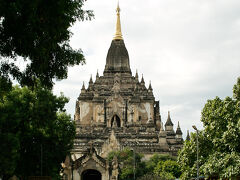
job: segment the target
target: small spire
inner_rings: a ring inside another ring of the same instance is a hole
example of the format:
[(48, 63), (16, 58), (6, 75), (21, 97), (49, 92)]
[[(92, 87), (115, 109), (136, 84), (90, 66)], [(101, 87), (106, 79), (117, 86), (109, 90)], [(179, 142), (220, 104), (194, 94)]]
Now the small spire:
[(163, 127), (163, 123), (161, 123), (161, 127), (159, 133), (159, 137), (161, 138), (165, 137), (163, 138), (166, 138), (166, 134), (167, 136), (166, 131), (164, 131)]
[(89, 84), (92, 84), (93, 82), (92, 78), (92, 74), (91, 74), (89, 82)]
[(143, 73), (142, 76), (141, 83), (144, 84), (145, 82), (144, 83)]
[(83, 80), (82, 90), (85, 90), (85, 85)]
[(138, 71), (136, 70), (135, 80), (136, 78), (138, 81)]
[(160, 132), (164, 131), (163, 127), (163, 123), (161, 121), (161, 125)]
[(120, 10), (119, 3), (118, 1), (117, 10), (116, 8), (117, 16), (116, 31), (115, 35), (114, 40), (122, 40), (123, 39), (122, 36), (121, 28), (120, 15)]
[(96, 77), (99, 77), (98, 68), (97, 71)]
[(150, 90), (153, 90), (151, 85), (151, 81), (150, 80), (149, 87), (148, 89)]
[(167, 120), (165, 124), (165, 126), (173, 126), (173, 124), (171, 120), (170, 113), (170, 111), (168, 111), (168, 116)]
[(178, 126), (177, 127), (176, 134), (181, 135), (182, 135), (182, 132), (179, 124), (179, 120), (178, 122)]

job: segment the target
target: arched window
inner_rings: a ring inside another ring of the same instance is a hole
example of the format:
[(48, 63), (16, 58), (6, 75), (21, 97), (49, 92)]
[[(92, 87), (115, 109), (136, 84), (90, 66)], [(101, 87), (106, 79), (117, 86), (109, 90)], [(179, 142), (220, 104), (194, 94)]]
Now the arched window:
[(111, 127), (120, 127), (121, 126), (120, 122), (120, 118), (116, 115), (114, 115), (111, 120)]
[(101, 180), (102, 178), (102, 176), (100, 172), (96, 170), (92, 169), (88, 169), (84, 171), (83, 171), (81, 176), (81, 180)]

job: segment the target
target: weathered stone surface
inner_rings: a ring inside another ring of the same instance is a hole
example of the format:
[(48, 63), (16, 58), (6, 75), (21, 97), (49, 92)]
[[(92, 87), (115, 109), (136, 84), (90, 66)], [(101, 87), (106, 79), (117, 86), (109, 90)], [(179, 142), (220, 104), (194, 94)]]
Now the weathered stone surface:
[[(152, 91), (151, 83), (148, 88), (146, 88), (143, 76), (140, 83), (138, 80), (138, 74), (132, 77), (129, 61), (128, 53), (123, 40), (113, 40), (107, 56), (105, 68), (103, 77), (97, 74), (95, 83), (90, 77), (89, 86), (85, 90), (85, 84), (76, 102), (76, 108), (75, 119), (77, 127), (77, 133), (73, 151), (74, 154), (83, 155), (89, 147), (89, 142), (91, 141), (99, 155), (105, 158), (110, 150), (118, 150), (127, 147), (139, 147), (138, 152), (152, 154), (156, 152), (167, 152), (170, 154), (175, 155), (182, 144), (182, 137), (173, 130), (173, 124), (169, 114), (164, 130), (162, 126), (160, 112), (159, 101), (155, 101)], [(160, 129), (161, 129), (161, 133), (159, 134)]]
[[(109, 152), (126, 148), (134, 148), (138, 152), (144, 154), (146, 159), (155, 153), (170, 154), (176, 156), (178, 151), (182, 146), (183, 142), (181, 130), (179, 124), (175, 134), (169, 112), (165, 127), (165, 131), (161, 119), (159, 101), (155, 101), (151, 84), (146, 89), (144, 78), (139, 82), (137, 73), (133, 77), (130, 69), (128, 53), (123, 40), (113, 40), (108, 52), (105, 68), (103, 76), (101, 76), (97, 73), (95, 82), (90, 78), (88, 87), (83, 86), (80, 94), (76, 102), (75, 114), (74, 119), (76, 123), (76, 137), (74, 143), (74, 147), (71, 152), (74, 166), (74, 176), (80, 180), (84, 171), (88, 169), (93, 169), (101, 173), (103, 179), (118, 179), (118, 167), (116, 158), (112, 163), (107, 162), (106, 158)], [(66, 172), (70, 172), (71, 168), (66, 168)]]

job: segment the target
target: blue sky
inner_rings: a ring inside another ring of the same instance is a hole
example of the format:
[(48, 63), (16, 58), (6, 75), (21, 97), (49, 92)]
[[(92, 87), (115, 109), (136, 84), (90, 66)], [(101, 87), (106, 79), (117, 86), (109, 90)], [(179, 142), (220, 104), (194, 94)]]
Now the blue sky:
[[(203, 124), (200, 121), (202, 108), (208, 99), (212, 99), (217, 96), (224, 98), (227, 96), (232, 96), (232, 88), (239, 76), (240, 68), (240, 0), (177, 0), (120, 0), (122, 33), (130, 58), (130, 64), (133, 75), (138, 69), (138, 73), (143, 75), (147, 86), (151, 82), (156, 100), (160, 100), (160, 110), (163, 123), (166, 123), (167, 113), (169, 109), (176, 130), (178, 120), (185, 137), (187, 130), (193, 131), (192, 126), (194, 124), (201, 129)], [(75, 108), (75, 103), (80, 91), (83, 81), (88, 84), (91, 73), (94, 80), (98, 68), (99, 75), (102, 75), (105, 64), (107, 52), (115, 31), (116, 15), (115, 11), (117, 3), (117, 0), (88, 0), (85, 4), (84, 8), (93, 10), (96, 18), (91, 21), (79, 22), (75, 23), (71, 29), (73, 33), (70, 43), (74, 49), (83, 49), (86, 60), (86, 64), (82, 66), (78, 66), (70, 67), (67, 80), (57, 81), (54, 88), (55, 95), (63, 92), (65, 96), (69, 97), (70, 101), (66, 106), (67, 111), (73, 116)]]

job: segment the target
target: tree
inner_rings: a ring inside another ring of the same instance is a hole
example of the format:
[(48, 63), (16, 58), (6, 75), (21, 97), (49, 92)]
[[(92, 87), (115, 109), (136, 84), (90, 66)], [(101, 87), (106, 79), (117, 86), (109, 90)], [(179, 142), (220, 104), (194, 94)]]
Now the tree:
[[(181, 168), (182, 173), (181, 175), (181, 179), (189, 179), (197, 176), (197, 163), (196, 159), (197, 155), (197, 143), (196, 139), (197, 137), (196, 133), (193, 133), (192, 132), (190, 141), (185, 141), (184, 144), (183, 148), (181, 150), (178, 155), (178, 161), (177, 161)], [(211, 153), (213, 151), (213, 147), (211, 141), (207, 136), (205, 133), (205, 131), (199, 131), (198, 137), (199, 147), (199, 166), (201, 167), (204, 163), (208, 157), (209, 153)], [(204, 174), (201, 168), (200, 169), (200, 175), (202, 175)]]
[(181, 174), (180, 169), (176, 161), (176, 158), (167, 154), (154, 154), (150, 159), (150, 160), (146, 162), (146, 167), (148, 174), (153, 174), (161, 179), (174, 179), (180, 177)]
[[(136, 179), (142, 180), (146, 179), (150, 179), (167, 180), (178, 178), (181, 174), (180, 169), (176, 161), (176, 158), (167, 154), (154, 154), (149, 160), (143, 161), (142, 160), (143, 155), (136, 153), (135, 156), (136, 169), (135, 170)], [(133, 179), (134, 171), (134, 156), (133, 151), (127, 148), (122, 151), (113, 151), (108, 154), (108, 160), (112, 160), (114, 156), (117, 156), (120, 166), (120, 172), (119, 176), (120, 180), (131, 180)]]
[(9, 92), (4, 94), (1, 98), (0, 105), (0, 147), (1, 151), (0, 158), (1, 163), (0, 166), (0, 176), (4, 179), (8, 179), (8, 177), (14, 174), (23, 179), (25, 179), (29, 176), (36, 175), (47, 175), (56, 180), (59, 175), (60, 167), (60, 163), (64, 161), (65, 157), (70, 151), (73, 145), (73, 140), (75, 136), (75, 125), (71, 120), (70, 116), (65, 113), (64, 106), (68, 99), (62, 95), (58, 97), (52, 94), (52, 92), (39, 85), (36, 89), (31, 90), (26, 87), (21, 88), (17, 86), (13, 87)]
[[(69, 38), (71, 37), (70, 26), (77, 20), (91, 19), (93, 15), (92, 11), (82, 9), (85, 0), (38, 0), (34, 1), (30, 0), (13, 0), (15, 1), (0, 0), (0, 57), (2, 62), (0, 65), (0, 76), (10, 79), (10, 76), (19, 81), (21, 85), (27, 85), (32, 86), (36, 83), (36, 79), (40, 79), (43, 85), (47, 87), (52, 87), (53, 83), (53, 78), (62, 79), (67, 78), (67, 70), (68, 66), (78, 65), (78, 64), (86, 62), (81, 50), (75, 50), (70, 47), (69, 42)], [(26, 66), (23, 71), (16, 65), (16, 61), (25, 62)]]
[[(4, 104), (5, 100), (2, 96), (6, 94), (5, 89), (6, 91), (5, 87), (1, 86), (0, 87), (1, 91), (0, 97), (0, 143), (0, 147), (1, 151), (0, 156), (0, 177), (6, 174), (11, 174), (14, 172), (16, 165), (16, 161), (19, 157), (18, 151), (20, 147), (19, 134), (17, 130), (19, 122), (18, 118), (13, 118), (10, 122), (9, 119), (12, 115), (12, 111), (14, 111), (14, 102), (12, 101), (8, 101)], [(2, 80), (4, 81), (0, 81), (0, 85), (4, 85), (6, 81)]]
[(143, 156), (140, 154), (135, 152), (135, 161), (134, 158), (134, 151), (127, 148), (122, 151), (113, 151), (108, 154), (108, 160), (112, 161), (113, 157), (116, 156), (117, 156), (119, 164), (120, 164), (120, 172), (119, 179), (122, 180), (132, 180), (134, 176), (134, 161), (135, 163), (135, 178), (143, 176), (146, 172), (145, 167), (145, 163), (141, 161), (141, 160)]
[[(201, 120), (203, 122), (204, 130), (199, 133), (199, 155), (200, 173), (207, 177), (234, 178), (240, 175), (240, 107), (240, 78), (237, 82), (233, 89), (233, 98), (227, 97), (223, 100), (218, 97), (212, 100), (208, 100), (202, 111), (202, 115)], [(191, 141), (185, 142), (184, 146), (179, 155), (178, 161), (182, 166), (183, 175), (182, 178), (185, 179), (196, 176), (196, 161), (196, 134), (192, 134)]]
[[(155, 169), (154, 168), (155, 174), (161, 175), (160, 176), (165, 173), (170, 175), (169, 176), (170, 178), (171, 176), (175, 178), (179, 178), (181, 174), (180, 168), (177, 162), (175, 161), (177, 160), (167, 160), (162, 163), (160, 161)], [(160, 164), (160, 168), (159, 166)]]
[(151, 173), (148, 173), (136, 179), (139, 180), (166, 180), (164, 179), (163, 179), (156, 175)]
[(176, 158), (167, 154), (155, 154), (147, 161), (146, 162), (146, 168), (148, 173), (154, 173), (154, 170), (156, 166), (157, 166), (159, 162), (162, 163), (168, 160), (174, 160), (172, 161), (176, 160)]
[(171, 156), (167, 154), (155, 154), (147, 161), (146, 162), (146, 167), (148, 174), (153, 174), (159, 178), (162, 179), (172, 179), (180, 177), (181, 173), (180, 169), (176, 161), (176, 157)]

